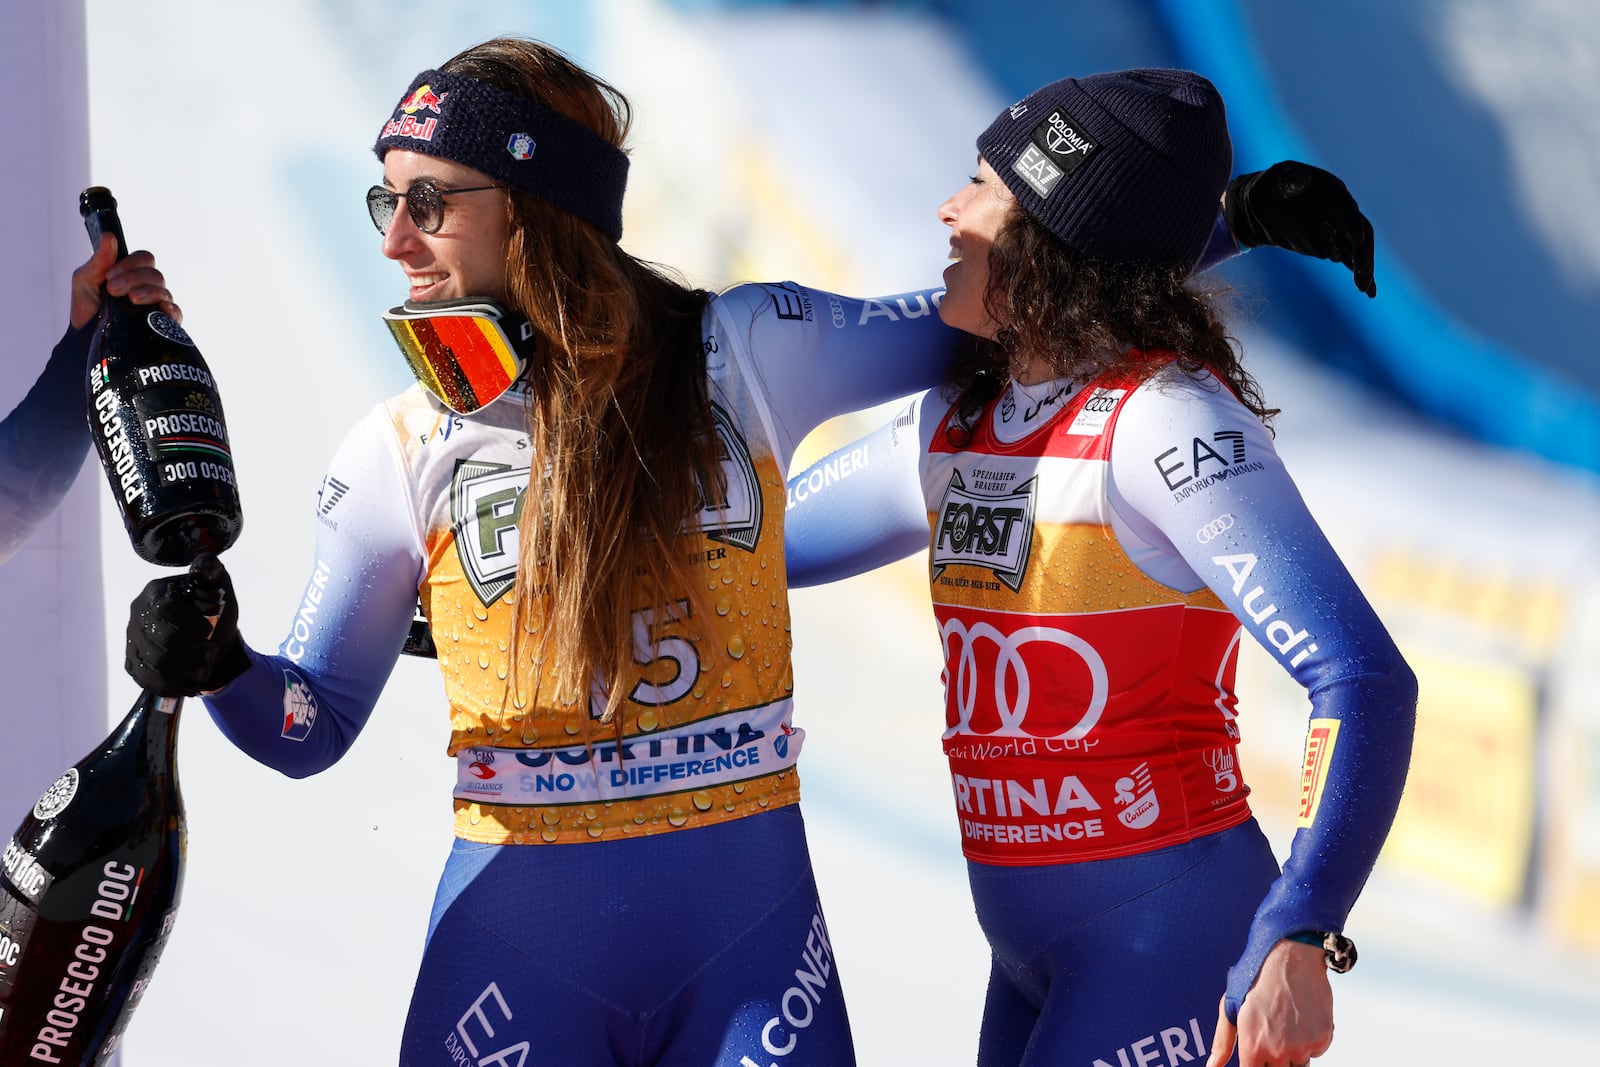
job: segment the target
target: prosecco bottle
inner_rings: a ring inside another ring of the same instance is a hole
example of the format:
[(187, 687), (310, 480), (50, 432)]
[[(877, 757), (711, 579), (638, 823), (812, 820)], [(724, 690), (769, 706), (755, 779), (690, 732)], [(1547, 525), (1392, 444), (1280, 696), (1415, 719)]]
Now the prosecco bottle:
[[(147, 562), (167, 566), (185, 566), (201, 551), (219, 553), (235, 542), (242, 527), (242, 514), (222, 404), (212, 373), (188, 333), (164, 311), (103, 292), (98, 322), (90, 346), (86, 394), (90, 432), (134, 550)], [(104, 187), (92, 187), (82, 192), (79, 207), (92, 243), (97, 247), (103, 233), (117, 237), (119, 260), (128, 253), (114, 196)]]
[(51, 1064), (79, 1067), (109, 1062), (146, 987), (173, 926), (180, 898), (187, 828), (174, 757), (180, 698), (164, 698), (145, 691), (107, 741), (55, 780), (6, 843), (0, 873), (0, 1065)]

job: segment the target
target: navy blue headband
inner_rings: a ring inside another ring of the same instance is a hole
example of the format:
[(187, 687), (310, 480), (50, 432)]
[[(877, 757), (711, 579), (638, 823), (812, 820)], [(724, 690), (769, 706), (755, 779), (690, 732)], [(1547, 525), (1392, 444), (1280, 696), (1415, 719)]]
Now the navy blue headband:
[(454, 161), (478, 170), (502, 184), (531, 194), (580, 218), (615, 240), (620, 240), (628, 161), (626, 154), (585, 127), (538, 104), (466, 76), (428, 70), (416, 76), (373, 146), (380, 161), (389, 149), (400, 148)]

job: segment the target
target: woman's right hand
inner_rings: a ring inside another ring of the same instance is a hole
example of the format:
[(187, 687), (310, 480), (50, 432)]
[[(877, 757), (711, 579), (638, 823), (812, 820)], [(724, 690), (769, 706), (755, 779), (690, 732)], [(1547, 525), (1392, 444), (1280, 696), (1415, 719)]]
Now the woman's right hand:
[(104, 234), (91, 258), (73, 272), (71, 280), (69, 320), (73, 329), (82, 328), (94, 319), (99, 309), (102, 285), (114, 296), (128, 296), (136, 305), (160, 305), (161, 310), (180, 323), (182, 315), (150, 251), (137, 251), (118, 261), (116, 257), (117, 240), (112, 234)]
[(156, 579), (148, 583), (132, 603), (126, 637), (125, 670), (142, 687), (163, 696), (190, 696), (219, 690), (249, 667), (249, 661), (237, 629), (238, 608), (229, 574), (214, 554), (202, 553), (184, 574)]

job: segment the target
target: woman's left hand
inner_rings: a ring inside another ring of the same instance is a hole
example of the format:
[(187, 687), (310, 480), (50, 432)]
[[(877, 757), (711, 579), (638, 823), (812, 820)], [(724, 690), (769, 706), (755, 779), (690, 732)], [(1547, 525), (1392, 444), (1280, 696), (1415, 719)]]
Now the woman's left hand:
[(1206, 1067), (1224, 1067), (1237, 1044), (1240, 1052), (1239, 1067), (1305, 1067), (1311, 1059), (1323, 1055), (1331, 1045), (1334, 1030), (1332, 994), (1322, 947), (1283, 939), (1272, 948), (1238, 1014), (1237, 1026), (1228, 1020), (1224, 1008), (1219, 1007), (1219, 1021)]
[(1356, 287), (1370, 298), (1375, 296), (1373, 228), (1342, 180), (1320, 167), (1285, 159), (1262, 171), (1237, 176), (1228, 184), (1222, 210), (1235, 240), (1243, 247), (1276, 246), (1296, 253), (1341, 263), (1351, 270)]

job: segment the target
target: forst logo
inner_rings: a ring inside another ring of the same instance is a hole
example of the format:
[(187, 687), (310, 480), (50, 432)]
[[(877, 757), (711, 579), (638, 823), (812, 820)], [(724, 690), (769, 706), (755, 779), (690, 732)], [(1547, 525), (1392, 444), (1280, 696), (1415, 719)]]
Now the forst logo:
[(699, 498), (695, 516), (690, 519), (685, 532), (699, 532), (711, 540), (733, 545), (748, 552), (754, 552), (763, 527), (765, 506), (761, 491), (760, 480), (750, 449), (731, 418), (721, 405), (713, 402), (712, 411), (721, 460), (720, 475), (713, 484), (702, 480), (699, 484)]
[(456, 531), (455, 546), (466, 577), (482, 604), (491, 606), (513, 586), (519, 554), (518, 526), (530, 469), (485, 461), (459, 460), (451, 487), (451, 517)]
[(1031, 551), (1037, 477), (1031, 478), (1010, 492), (999, 494), (978, 493), (967, 489), (960, 473), (955, 471), (941, 503), (932, 552), (932, 577), (937, 579), (946, 566), (964, 564), (986, 568), (1014, 591), (1019, 589)]

